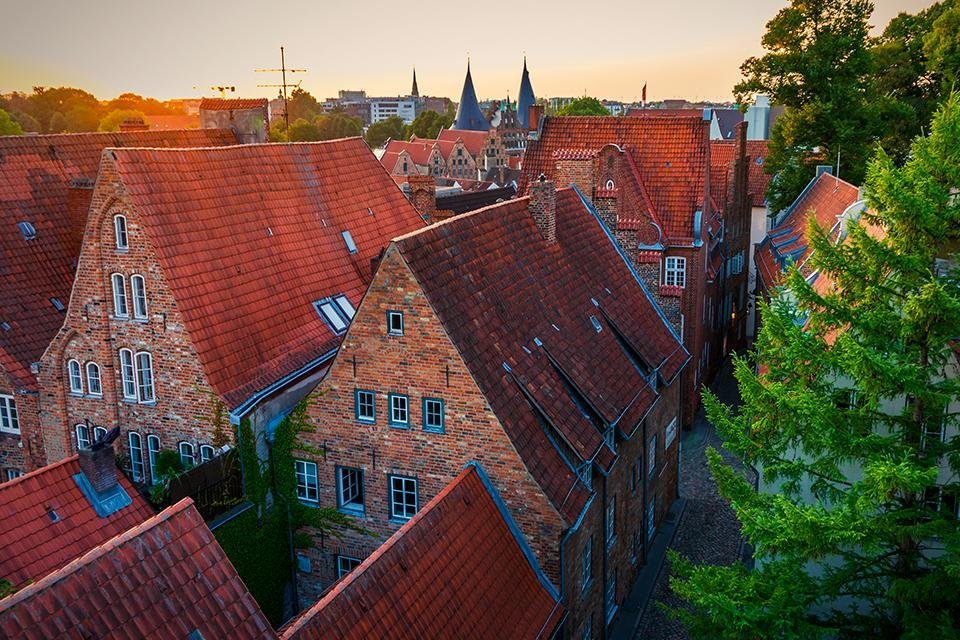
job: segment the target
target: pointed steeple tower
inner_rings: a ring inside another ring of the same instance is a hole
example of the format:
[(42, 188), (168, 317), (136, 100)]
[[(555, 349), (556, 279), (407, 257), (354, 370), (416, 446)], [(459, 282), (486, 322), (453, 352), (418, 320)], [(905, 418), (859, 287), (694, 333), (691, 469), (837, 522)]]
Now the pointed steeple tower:
[(490, 126), (479, 106), (471, 75), (469, 58), (467, 71), (459, 105), (452, 129), (465, 130), (488, 131)]
[(526, 58), (524, 55), (524, 62), (519, 92), (518, 97), (517, 112), (518, 119), (523, 129), (529, 129), (529, 108), (537, 102), (534, 93), (529, 76), (526, 63)]
[(413, 69), (413, 79), (411, 93), (410, 95), (413, 97), (419, 97), (419, 93), (418, 88), (415, 67)]

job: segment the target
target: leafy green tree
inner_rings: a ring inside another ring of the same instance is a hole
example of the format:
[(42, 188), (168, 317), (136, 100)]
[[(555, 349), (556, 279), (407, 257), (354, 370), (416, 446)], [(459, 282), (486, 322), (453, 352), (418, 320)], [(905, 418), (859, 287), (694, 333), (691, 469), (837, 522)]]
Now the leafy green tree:
[(292, 91), (287, 100), (288, 116), (291, 123), (291, 130), (293, 122), (299, 119), (303, 119), (307, 121), (313, 121), (316, 116), (322, 112), (322, 108), (318, 101), (308, 92), (298, 87)]
[(291, 142), (312, 141), (316, 141), (320, 140), (320, 133), (316, 125), (306, 119), (300, 118), (291, 124), (286, 138)]
[(584, 97), (577, 99), (558, 110), (556, 115), (561, 116), (610, 116), (609, 112), (598, 99), (591, 97)]
[(46, 133), (65, 133), (68, 129), (68, 125), (67, 120), (63, 113), (57, 111), (52, 114), (46, 127)]
[(434, 139), (439, 135), (440, 130), (451, 127), (454, 122), (455, 114), (451, 109), (445, 114), (440, 114), (431, 110), (426, 110), (418, 114), (411, 124), (406, 126), (402, 136), (397, 136), (408, 140), (414, 136), (419, 138)]
[(286, 142), (288, 141), (285, 121), (281, 118), (273, 122), (270, 126), (268, 136), (270, 142)]
[(829, 286), (812, 286), (795, 267), (789, 272), (784, 293), (762, 309), (763, 324), (753, 353), (734, 362), (743, 404), (736, 410), (706, 392), (706, 410), (728, 450), (759, 470), (763, 484), (777, 492), (757, 491), (712, 449), (708, 459), (720, 493), (729, 501), (755, 554), (757, 569), (692, 565), (680, 559), (672, 587), (691, 607), (676, 611), (697, 638), (956, 638), (960, 629), (960, 531), (954, 506), (960, 489), (960, 416), (949, 411), (960, 400), (955, 341), (960, 332), (960, 283), (956, 269), (938, 273), (937, 258), (955, 259), (960, 233), (960, 95), (953, 95), (933, 120), (929, 137), (915, 140), (908, 161), (900, 168), (881, 149), (870, 162), (864, 187), (869, 208), (842, 244), (812, 221), (807, 232), (812, 251), (810, 265)]
[(24, 132), (40, 132), (42, 128), (38, 120), (28, 113), (16, 110), (10, 112), (10, 116), (20, 125)]
[(380, 122), (371, 124), (368, 128), (364, 137), (369, 147), (374, 148), (383, 147), (388, 140), (398, 140), (403, 139), (405, 126), (402, 117), (394, 116)]
[(128, 119), (144, 119), (145, 115), (143, 112), (131, 109), (115, 109), (102, 118), (98, 127), (98, 131), (108, 132), (119, 131), (121, 124)]
[(363, 121), (359, 118), (347, 115), (342, 111), (335, 110), (329, 114), (318, 116), (314, 119), (314, 124), (318, 132), (319, 140), (330, 140), (348, 137), (354, 137), (362, 135), (363, 127)]
[(960, 78), (960, 3), (955, 0), (934, 20), (930, 31), (924, 39), (923, 48), (929, 70), (938, 75), (942, 86), (947, 89), (952, 89)]
[(159, 101), (153, 98), (146, 98), (134, 93), (124, 93), (107, 102), (104, 106), (104, 110), (108, 112), (116, 110), (134, 110), (142, 113), (146, 115), (179, 115), (183, 114), (183, 110), (177, 110), (171, 109)]
[(870, 55), (868, 47), (869, 19), (874, 7), (869, 0), (793, 0), (767, 23), (762, 42), (766, 54), (749, 58), (740, 66), (744, 79), (733, 88), (740, 104), (755, 92), (769, 95), (774, 103), (788, 107), (774, 126), (765, 170), (772, 174), (782, 173), (771, 184), (768, 198), (772, 212), (782, 210), (792, 202), (814, 174), (814, 165), (825, 161), (833, 165), (840, 152), (842, 176), (855, 183), (861, 182), (877, 126), (876, 111), (870, 98)]
[[(29, 96), (28, 101), (30, 108), (26, 111), (42, 123), (46, 123), (45, 133), (55, 133), (68, 130), (95, 130), (99, 122), (100, 102), (91, 94), (78, 88), (62, 87), (56, 88), (34, 87), (33, 93)], [(61, 123), (60, 119), (53, 120), (55, 113), (60, 113), (65, 119), (66, 123)], [(51, 122), (55, 123), (60, 130), (51, 129)], [(79, 128), (90, 125), (84, 129)]]
[(23, 133), (23, 130), (20, 124), (16, 121), (4, 110), (0, 109), (0, 135), (19, 135)]

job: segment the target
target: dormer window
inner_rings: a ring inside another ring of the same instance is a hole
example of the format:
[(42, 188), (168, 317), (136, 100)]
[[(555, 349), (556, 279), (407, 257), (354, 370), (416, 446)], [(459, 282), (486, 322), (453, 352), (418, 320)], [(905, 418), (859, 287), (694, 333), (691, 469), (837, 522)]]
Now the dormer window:
[(114, 215), (115, 246), (117, 250), (126, 250), (130, 247), (128, 245), (127, 222), (124, 215)]
[(665, 265), (664, 284), (667, 286), (685, 287), (686, 273), (686, 258), (680, 257), (667, 257), (665, 260)]

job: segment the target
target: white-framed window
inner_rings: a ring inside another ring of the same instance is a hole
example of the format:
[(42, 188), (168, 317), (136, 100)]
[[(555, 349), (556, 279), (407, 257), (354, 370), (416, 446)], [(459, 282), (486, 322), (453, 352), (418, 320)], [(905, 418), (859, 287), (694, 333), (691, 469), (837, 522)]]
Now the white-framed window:
[(122, 274), (116, 273), (111, 275), (111, 280), (114, 304), (114, 316), (120, 318), (125, 318), (129, 316), (129, 312), (126, 289), (126, 279)]
[(743, 252), (741, 251), (736, 254), (730, 258), (730, 274), (737, 275), (742, 273), (743, 267)]
[(605, 188), (608, 190), (611, 190), (615, 188), (615, 183), (612, 179), (608, 179), (605, 184)]
[(338, 295), (318, 301), (313, 304), (315, 308), (333, 332), (338, 335), (344, 333), (347, 329), (351, 320), (355, 314), (355, 309), (343, 293)]
[(399, 336), (404, 334), (404, 322), (403, 313), (400, 311), (387, 311), (386, 314), (387, 321), (388, 335), (392, 335)]
[(101, 440), (105, 437), (107, 433), (107, 429), (103, 427), (99, 426), (94, 426), (92, 430), (92, 442), (95, 443)]
[(358, 421), (371, 424), (376, 422), (375, 397), (375, 392), (370, 390), (357, 389), (355, 392), (355, 414)]
[(652, 495), (647, 507), (647, 540), (651, 539), (654, 535), (656, 531), (655, 514), (656, 516), (656, 496)]
[(128, 435), (131, 470), (134, 480), (139, 482), (144, 480), (144, 464), (142, 444), (142, 439), (139, 433), (135, 431), (131, 431)]
[(211, 445), (207, 444), (201, 444), (199, 448), (200, 456), (200, 462), (203, 463), (212, 460), (216, 456), (216, 452), (215, 448)]
[(7, 469), (5, 473), (7, 481), (13, 480), (20, 477), (24, 475), (24, 473), (18, 469)]
[(409, 426), (409, 400), (406, 395), (394, 394), (388, 394), (390, 412), (389, 419), (390, 426), (405, 428)]
[(150, 433), (147, 437), (147, 447), (150, 476), (151, 482), (155, 484), (158, 480), (156, 472), (156, 466), (161, 448), (161, 442), (159, 436)]
[(134, 353), (129, 349), (123, 348), (119, 350), (121, 370), (122, 386), (123, 398), (129, 400), (137, 400), (137, 390), (134, 360)]
[(655, 433), (650, 439), (647, 454), (647, 458), (648, 476), (652, 476), (656, 469), (657, 449), (657, 437)]
[(401, 519), (405, 520), (411, 518), (418, 511), (418, 493), (417, 480), (414, 478), (394, 475), (389, 476), (390, 490), (389, 503), (390, 501), (390, 517), (396, 519)]
[(616, 535), (615, 527), (616, 523), (616, 496), (612, 495), (607, 503), (605, 517), (607, 540), (606, 538), (607, 548), (611, 547), (615, 541)]
[(582, 551), (581, 566), (582, 566), (581, 583), (581, 592), (587, 591), (593, 579), (592, 568), (592, 552), (593, 536), (590, 536)]
[(672, 256), (665, 259), (664, 285), (668, 286), (685, 287), (686, 277), (686, 258)]
[(196, 462), (196, 454), (195, 447), (191, 442), (182, 441), (178, 444), (178, 448), (181, 462), (187, 468), (195, 466)]
[(102, 396), (102, 389), (100, 369), (99, 365), (94, 362), (88, 362), (86, 365), (87, 387), (88, 394), (94, 396)]
[(362, 563), (358, 558), (342, 555), (337, 555), (337, 563), (338, 579), (344, 576)]
[(140, 402), (147, 403), (155, 401), (155, 394), (152, 367), (152, 356), (150, 352), (138, 352), (135, 357), (137, 381), (137, 391)]
[(126, 217), (122, 214), (114, 215), (115, 247), (119, 250), (125, 250), (129, 248), (128, 242), (127, 223)]
[(316, 463), (302, 460), (295, 460), (295, 470), (297, 489), (297, 498), (303, 502), (316, 504), (318, 501), (318, 473)]
[(347, 511), (358, 514), (363, 514), (365, 509), (365, 503), (363, 483), (363, 472), (361, 469), (341, 467), (337, 469), (337, 490), (338, 508)]
[(148, 317), (146, 289), (144, 276), (136, 274), (131, 276), (130, 281), (133, 300), (133, 318), (145, 321)]
[(90, 435), (88, 427), (84, 424), (77, 424), (75, 427), (75, 433), (77, 450), (89, 448), (90, 444)]
[(82, 369), (80, 363), (74, 359), (70, 359), (67, 366), (68, 371), (69, 391), (73, 394), (83, 394)]
[(340, 294), (333, 297), (333, 299), (342, 315), (349, 321), (355, 316), (356, 310), (345, 295)]
[(678, 430), (677, 425), (677, 419), (675, 416), (667, 426), (665, 432), (665, 441), (664, 445), (665, 449), (669, 448), (670, 446), (676, 439)]
[(14, 397), (11, 395), (0, 395), (0, 432), (19, 434), (20, 432), (19, 419)]

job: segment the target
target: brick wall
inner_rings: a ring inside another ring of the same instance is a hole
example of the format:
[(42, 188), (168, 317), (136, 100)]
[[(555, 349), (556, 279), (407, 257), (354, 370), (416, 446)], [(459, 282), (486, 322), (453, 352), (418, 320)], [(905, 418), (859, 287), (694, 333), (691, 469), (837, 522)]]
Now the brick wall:
[(24, 445), (20, 444), (24, 433), (29, 433), (36, 429), (35, 423), (37, 419), (36, 404), (36, 395), (20, 389), (9, 375), (0, 366), (0, 395), (12, 397), (17, 411), (21, 434), (0, 431), (0, 483), (7, 481), (7, 471), (25, 472), (28, 468), (25, 459)]
[(231, 129), (237, 136), (240, 143), (262, 143), (267, 141), (267, 134), (266, 125), (268, 121), (268, 111), (267, 106), (248, 109), (224, 110), (200, 110), (200, 117), (201, 129)]
[(456, 142), (452, 148), (449, 156), (447, 160), (447, 177), (456, 178), (462, 178), (474, 180), (478, 179), (477, 162), (473, 157), (462, 142)]
[[(128, 452), (127, 430), (140, 431), (145, 457), (147, 434), (159, 435), (162, 449), (176, 449), (180, 441), (192, 442), (198, 455), (200, 443), (209, 443), (212, 437), (213, 395), (151, 245), (139, 223), (139, 217), (118, 186), (114, 164), (107, 153), (102, 162), (84, 238), (75, 282), (64, 325), (43, 356), (38, 378), (40, 386), (40, 422), (47, 463), (72, 455), (77, 450), (73, 426), (86, 420), (105, 427), (120, 426), (123, 432), (117, 452)], [(120, 348), (151, 352), (156, 401), (147, 405), (123, 399), (119, 355)], [(148, 314), (147, 320), (115, 319), (110, 276), (114, 273), (124, 274), (131, 318), (133, 309), (130, 275), (139, 274), (145, 276)], [(72, 358), (83, 364), (95, 361), (101, 368), (102, 397), (90, 396), (84, 374), (84, 395), (70, 394), (66, 363)], [(128, 251), (116, 250), (113, 218), (116, 213), (126, 214), (129, 245)]]

